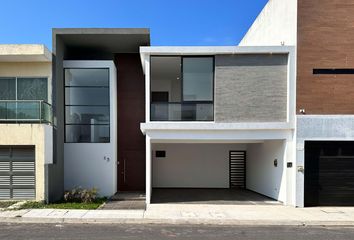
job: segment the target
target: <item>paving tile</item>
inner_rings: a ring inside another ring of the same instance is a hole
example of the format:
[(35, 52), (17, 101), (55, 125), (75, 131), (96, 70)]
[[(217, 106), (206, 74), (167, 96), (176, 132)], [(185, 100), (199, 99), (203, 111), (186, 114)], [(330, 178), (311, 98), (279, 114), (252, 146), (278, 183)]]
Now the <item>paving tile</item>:
[(64, 216), (62, 217), (67, 218), (71, 218), (69, 219), (76, 218), (81, 218), (86, 214), (87, 214), (89, 210), (68, 210)]
[(29, 210), (25, 210), (26, 209), (22, 210), (18, 210), (4, 211), (0, 211), (0, 218), (5, 218), (20, 217), (27, 213), (28, 211), (29, 213)]
[(22, 217), (27, 218), (25, 217), (34, 218), (42, 218), (46, 217), (55, 210), (53, 209), (33, 209), (31, 210), (22, 216)]
[(47, 215), (47, 217), (52, 218), (63, 218), (68, 211), (69, 210), (55, 210), (53, 211)]

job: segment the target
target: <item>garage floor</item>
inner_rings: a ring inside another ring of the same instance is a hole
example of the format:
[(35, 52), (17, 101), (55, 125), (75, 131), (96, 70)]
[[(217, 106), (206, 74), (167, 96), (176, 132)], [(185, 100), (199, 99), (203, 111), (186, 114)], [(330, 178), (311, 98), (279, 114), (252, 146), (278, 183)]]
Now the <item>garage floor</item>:
[(282, 203), (267, 197), (263, 195), (244, 189), (165, 189), (155, 188), (152, 192), (152, 198), (151, 203), (169, 203), (192, 204), (211, 204), (234, 205), (278, 205)]

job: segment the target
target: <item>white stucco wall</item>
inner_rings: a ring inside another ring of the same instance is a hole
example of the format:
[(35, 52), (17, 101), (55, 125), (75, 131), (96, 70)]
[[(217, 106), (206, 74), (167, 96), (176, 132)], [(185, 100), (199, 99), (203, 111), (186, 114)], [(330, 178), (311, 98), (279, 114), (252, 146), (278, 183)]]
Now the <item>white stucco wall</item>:
[(285, 45), (296, 45), (297, 31), (297, 0), (270, 0), (257, 18), (244, 37), (239, 44), (241, 46), (270, 46)]
[[(286, 170), (286, 145), (285, 141), (281, 140), (275, 140), (273, 141), (265, 141), (264, 143), (252, 144), (248, 144), (247, 149), (246, 174), (246, 187), (251, 190), (285, 203), (286, 199)], [(278, 163), (277, 167), (274, 166), (274, 160), (277, 159)]]
[[(229, 150), (246, 150), (246, 144), (163, 144), (156, 144), (152, 144), (153, 155), (152, 160), (152, 187), (170, 187), (193, 188), (229, 188)], [(155, 158), (155, 150), (162, 150), (166, 151), (166, 158)]]
[[(107, 144), (75, 143), (64, 144), (65, 149), (64, 154), (65, 163), (64, 166), (64, 186), (65, 190), (70, 190), (77, 187), (80, 187), (89, 189), (96, 188), (101, 196), (112, 196), (116, 191), (116, 162), (107, 148)], [(111, 160), (106, 160), (108, 156)]]
[(117, 190), (117, 96), (116, 92), (117, 72), (115, 65), (112, 61), (64, 61), (64, 68), (110, 68), (110, 83), (109, 87), (110, 95), (110, 143), (64, 143), (64, 186), (65, 190), (70, 190), (77, 187), (88, 188), (97, 188), (99, 195), (109, 197), (115, 194)]

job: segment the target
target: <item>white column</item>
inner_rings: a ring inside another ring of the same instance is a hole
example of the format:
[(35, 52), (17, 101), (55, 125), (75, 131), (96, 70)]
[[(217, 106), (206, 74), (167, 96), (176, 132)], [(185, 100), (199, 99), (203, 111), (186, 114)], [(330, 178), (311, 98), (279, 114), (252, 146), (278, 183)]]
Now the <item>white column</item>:
[(149, 136), (147, 134), (146, 136), (146, 204), (150, 204), (151, 200), (152, 185), (151, 176), (152, 171), (151, 170), (151, 166), (152, 162), (151, 158), (152, 154), (151, 149), (151, 140)]
[(145, 109), (146, 111), (145, 122), (150, 122), (150, 60), (151, 59), (147, 58), (144, 63), (145, 65), (145, 106), (146, 104)]

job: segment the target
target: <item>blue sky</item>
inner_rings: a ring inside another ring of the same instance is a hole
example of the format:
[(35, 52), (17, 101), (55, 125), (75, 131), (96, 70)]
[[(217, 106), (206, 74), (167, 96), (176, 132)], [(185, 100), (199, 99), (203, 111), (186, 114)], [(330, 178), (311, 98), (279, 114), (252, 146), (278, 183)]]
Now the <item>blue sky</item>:
[(151, 29), (151, 45), (179, 45), (183, 46), (194, 45), (234, 45), (238, 43), (268, 0), (144, 0), (39, 0), (1, 0), (0, 31), (0, 43), (42, 43), (51, 48), (52, 43), (51, 36), (51, 29), (63, 27), (147, 27)]

